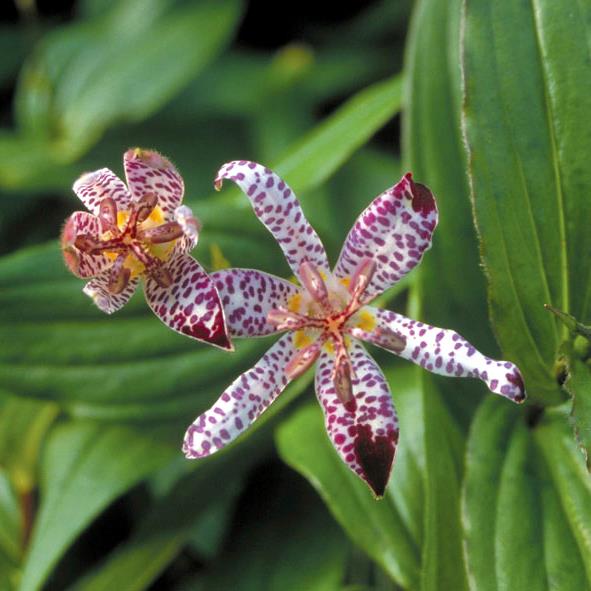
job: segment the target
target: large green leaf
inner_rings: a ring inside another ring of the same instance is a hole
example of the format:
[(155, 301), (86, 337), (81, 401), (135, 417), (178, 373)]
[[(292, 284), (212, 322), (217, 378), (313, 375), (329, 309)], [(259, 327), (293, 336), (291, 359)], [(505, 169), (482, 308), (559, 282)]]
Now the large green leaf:
[(104, 16), (67, 27), (46, 39), (27, 66), (19, 93), (21, 125), (37, 134), (42, 129), (46, 130), (49, 148), (63, 161), (77, 157), (95, 142), (107, 127), (122, 120), (137, 121), (156, 111), (194, 77), (217, 53), (230, 38), (238, 22), (241, 12), (240, 0), (202, 1), (197, 4), (166, 11), (167, 2), (152, 0), (148, 2), (120, 2)]
[(249, 430), (249, 436), (244, 436), (214, 456), (192, 463), (193, 472), (179, 474), (169, 488), (157, 495), (156, 501), (128, 542), (120, 546), (98, 567), (74, 586), (77, 591), (97, 591), (107, 588), (117, 589), (125, 586), (127, 591), (139, 591), (148, 587), (189, 541), (196, 521), (205, 516), (218, 502), (232, 500), (248, 470), (269, 452), (269, 431), (273, 428), (274, 418), (309, 385), (313, 375), (309, 373), (289, 385), (280, 397)]
[(430, 376), (424, 374), (421, 391), (422, 419), (424, 423), (425, 457), (425, 501), (424, 534), (422, 550), (421, 591), (437, 591), (443, 587), (460, 591), (467, 588), (460, 526), (460, 489), (462, 478), (462, 470), (461, 459), (463, 451), (463, 441)]
[(407, 415), (411, 419), (414, 412), (413, 397), (417, 396), (415, 381), (410, 373), (399, 372), (396, 401), (401, 421), (401, 439), (391, 483), (385, 497), (380, 501), (375, 501), (367, 486), (345, 466), (334, 450), (326, 434), (322, 414), (316, 402), (307, 406), (282, 423), (277, 432), (276, 438), (280, 455), (291, 466), (305, 476), (318, 491), (335, 517), (352, 539), (396, 581), (403, 586), (416, 588), (420, 575), (420, 558), (422, 479), (422, 442), (405, 422)]
[(591, 249), (587, 220), (591, 215), (591, 204), (587, 197), (591, 187), (591, 174), (585, 164), (584, 155), (591, 147), (591, 122), (585, 114), (591, 109), (589, 54), (591, 5), (570, 0), (559, 4), (549, 1), (491, 3), (486, 0), (467, 0), (465, 5), (463, 58), (464, 100), (463, 122), (468, 151), (472, 194), (486, 272), (488, 276), (492, 318), (504, 353), (520, 365), (532, 398), (544, 401), (560, 400), (552, 369), (561, 334), (554, 318), (544, 312), (543, 303), (551, 303), (583, 320), (589, 313), (590, 270), (581, 254)]
[(65, 423), (53, 430), (46, 447), (42, 464), (41, 503), (23, 569), (20, 591), (30, 591), (41, 588), (44, 581), (65, 550), (92, 520), (113, 500), (149, 474), (156, 470), (178, 453), (177, 449), (158, 436), (154, 428), (147, 433), (124, 426), (108, 425), (86, 421), (74, 421)]
[[(403, 124), (403, 160), (419, 181), (428, 185), (436, 195), (439, 212), (439, 224), (434, 236), (432, 249), (426, 254), (420, 268), (422, 319), (438, 326), (454, 328), (487, 355), (494, 356), (497, 350), (488, 322), (485, 281), (479, 262), (477, 239), (472, 217), (466, 169), (466, 159), (462, 145), (460, 121), (461, 94), (459, 60), (459, 21), (461, 0), (420, 0), (416, 3), (406, 48), (405, 106)], [(485, 389), (471, 382), (459, 382), (440, 379), (437, 384), (458, 418), (466, 425), (480, 398), (474, 393)]]
[(591, 504), (591, 487), (580, 455), (569, 433), (569, 429), (563, 413), (551, 413), (541, 419), (537, 414), (532, 413), (527, 423), (520, 411), (497, 399), (485, 400), (478, 412), (471, 429), (467, 449), (462, 511), (470, 589), (488, 591), (521, 589), (574, 591), (589, 588), (589, 508)]

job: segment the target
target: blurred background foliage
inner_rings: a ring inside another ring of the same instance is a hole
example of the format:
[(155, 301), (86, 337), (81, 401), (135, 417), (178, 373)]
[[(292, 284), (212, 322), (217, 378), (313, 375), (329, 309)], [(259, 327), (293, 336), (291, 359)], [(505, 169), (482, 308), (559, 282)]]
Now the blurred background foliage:
[[(585, 325), (591, 323), (591, 173), (586, 161), (591, 149), (591, 5), (576, 0), (527, 2), (475, 0), (391, 0), (273, 5), (254, 0), (84, 0), (57, 2), (17, 0), (4, 17), (0, 38), (0, 590), (320, 590), (579, 590), (591, 588), (591, 483), (585, 462), (591, 437), (591, 383)], [(81, 292), (82, 284), (63, 267), (56, 239), (64, 219), (79, 206), (70, 186), (82, 172), (106, 166), (122, 174), (121, 154), (130, 146), (154, 147), (175, 161), (186, 181), (187, 201), (205, 224), (195, 255), (211, 270), (223, 265), (255, 267), (288, 276), (286, 263), (240, 193), (229, 187), (214, 195), (211, 181), (223, 161), (253, 159), (273, 167), (292, 185), (334, 262), (351, 223), (368, 202), (408, 169), (437, 193), (441, 216), (433, 247), (418, 270), (383, 299), (390, 307), (438, 325), (457, 329), (485, 353), (511, 359), (522, 367), (530, 398), (524, 408), (488, 394), (479, 382), (431, 377), (374, 349), (390, 383), (401, 421), (401, 441), (388, 494), (379, 503), (339, 460), (327, 439), (308, 375), (295, 382), (239, 443), (206, 460), (187, 462), (179, 451), (185, 426), (269, 346), (269, 339), (240, 343), (232, 356), (173, 335), (150, 314), (141, 294), (113, 318), (102, 315)], [(549, 303), (573, 316), (564, 324), (542, 307)]]

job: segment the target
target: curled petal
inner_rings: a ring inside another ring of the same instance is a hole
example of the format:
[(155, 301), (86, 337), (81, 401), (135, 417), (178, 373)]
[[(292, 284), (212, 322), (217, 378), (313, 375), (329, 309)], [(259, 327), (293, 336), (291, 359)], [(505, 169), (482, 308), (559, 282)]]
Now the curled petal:
[(61, 247), (66, 264), (72, 273), (81, 278), (90, 278), (98, 275), (113, 263), (104, 254), (100, 253), (93, 254), (80, 249), (77, 245), (78, 238), (83, 236), (90, 237), (97, 237), (99, 232), (100, 223), (97, 217), (86, 212), (74, 212), (67, 220), (64, 226), (61, 237)]
[(334, 356), (324, 350), (317, 365), (315, 384), (317, 396), (324, 412), (326, 429), (335, 448), (345, 463), (368, 484), (378, 498), (383, 496), (390, 476), (399, 435), (398, 421), (388, 385), (379, 367), (359, 343), (353, 342), (348, 350), (355, 376), (352, 381), (352, 387), (355, 404), (343, 404), (339, 399), (333, 383)]
[(100, 213), (100, 206), (103, 199), (108, 198), (112, 199), (120, 211), (128, 209), (130, 201), (130, 195), (126, 186), (112, 171), (107, 168), (103, 168), (93, 172), (83, 174), (73, 185), (73, 190), (90, 212), (98, 216)]
[(164, 213), (166, 220), (174, 220), (174, 210), (181, 204), (184, 192), (184, 181), (176, 169), (167, 158), (154, 151), (135, 148), (127, 151), (124, 155), (124, 166), (129, 189), (134, 200), (140, 199), (143, 195), (151, 193), (158, 197), (158, 204)]
[(110, 290), (113, 288), (111, 273), (109, 269), (87, 283), (83, 289), (84, 293), (93, 299), (94, 303), (105, 313), (110, 314), (118, 310), (126, 304), (134, 293), (138, 283), (138, 278), (128, 280), (119, 293), (114, 293)]
[(175, 221), (182, 228), (183, 234), (176, 242), (171, 256), (174, 257), (181, 254), (188, 254), (197, 244), (201, 226), (200, 222), (193, 214), (189, 207), (182, 205), (175, 210), (174, 215)]
[(226, 164), (220, 169), (215, 180), (215, 186), (219, 190), (224, 179), (233, 180), (243, 191), (249, 199), (257, 216), (278, 242), (294, 274), (300, 278), (300, 265), (307, 260), (319, 270), (327, 273), (329, 268), (327, 255), (320, 239), (305, 217), (298, 201), (289, 186), (275, 173), (259, 164), (246, 161), (235, 161)]
[(369, 258), (375, 261), (376, 268), (366, 289), (365, 294), (368, 300), (378, 295), (396, 283), (419, 263), (424, 253), (431, 245), (432, 235), (437, 223), (438, 215), (434, 197), (428, 188), (412, 181), (412, 176), (409, 172), (395, 186), (381, 194), (363, 211), (354, 224), (348, 235), (333, 274), (340, 278), (352, 277), (362, 261)]
[(232, 350), (232, 345), (229, 339), (220, 298), (213, 282), (198, 262), (188, 255), (181, 254), (169, 260), (161, 271), (166, 273), (167, 280), (163, 282), (163, 274), (153, 277), (148, 273), (145, 279), (145, 293), (147, 302), (157, 316), (170, 328), (186, 336), (200, 340), (227, 350)]
[(231, 335), (242, 337), (263, 336), (278, 332), (276, 325), (268, 322), (268, 314), (275, 309), (288, 307), (292, 298), (297, 298), (300, 290), (293, 284), (275, 276), (255, 270), (245, 269), (225, 269), (210, 274), (216, 285), (225, 310), (228, 327)]
[(287, 385), (289, 380), (285, 374), (284, 369), (294, 352), (292, 336), (288, 334), (281, 337), (254, 366), (239, 377), (226, 389), (214, 405), (206, 412), (199, 416), (187, 430), (184, 438), (183, 451), (187, 458), (198, 458), (207, 456), (221, 449), (230, 443), (252, 424), (277, 397)]
[[(402, 350), (393, 352), (409, 360), (434, 373), (448, 376), (480, 378), (491, 391), (518, 403), (522, 403), (526, 397), (525, 387), (519, 369), (509, 361), (496, 361), (485, 356), (456, 332), (437, 328), (405, 317), (387, 310), (366, 307), (375, 317), (377, 322), (375, 332), (379, 333), (380, 329), (392, 331), (405, 339), (405, 345)], [(373, 337), (374, 331), (367, 331), (363, 339), (383, 347), (382, 343)]]

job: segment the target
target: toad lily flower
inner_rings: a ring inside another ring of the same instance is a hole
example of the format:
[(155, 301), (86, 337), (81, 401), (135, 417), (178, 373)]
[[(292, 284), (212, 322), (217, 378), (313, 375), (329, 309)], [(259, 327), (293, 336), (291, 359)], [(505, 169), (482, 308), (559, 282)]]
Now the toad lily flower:
[(183, 449), (187, 458), (205, 457), (230, 443), (272, 403), (289, 382), (316, 363), (315, 389), (324, 413), (327, 432), (343, 461), (369, 485), (377, 497), (382, 496), (388, 483), (399, 434), (398, 421), (388, 384), (379, 368), (359, 341), (367, 341), (409, 360), (430, 371), (449, 376), (480, 378), (492, 391), (520, 403), (526, 398), (520, 372), (513, 363), (488, 359), (455, 332), (432, 327), (390, 311), (369, 306), (370, 302), (413, 269), (430, 246), (437, 220), (435, 198), (426, 186), (413, 182), (410, 172), (400, 182), (377, 197), (359, 217), (348, 235), (338, 261), (332, 273), (323, 245), (315, 231), (308, 223), (291, 189), (275, 173), (255, 163), (242, 161), (223, 165), (215, 182), (218, 189), (225, 178), (235, 181), (248, 196), (257, 216), (277, 240), (302, 287), (269, 274), (249, 269), (227, 269), (213, 274), (225, 308), (231, 334), (240, 337), (259, 336), (286, 331), (253, 367), (232, 383), (210, 410), (199, 416), (186, 432)]
[(78, 277), (91, 279), (82, 290), (90, 296), (101, 310), (110, 314), (121, 308), (135, 291), (140, 277), (144, 277), (144, 288), (147, 301), (154, 312), (168, 327), (187, 336), (204, 341), (224, 349), (232, 349), (219, 296), (213, 282), (198, 263), (188, 253), (197, 244), (199, 224), (188, 207), (181, 205), (184, 189), (182, 177), (167, 159), (153, 151), (133, 149), (124, 154), (124, 164), (127, 186), (112, 172), (105, 168), (84, 175), (75, 182), (73, 189), (91, 213), (80, 211), (73, 213), (66, 222), (61, 237), (61, 245), (67, 267)]

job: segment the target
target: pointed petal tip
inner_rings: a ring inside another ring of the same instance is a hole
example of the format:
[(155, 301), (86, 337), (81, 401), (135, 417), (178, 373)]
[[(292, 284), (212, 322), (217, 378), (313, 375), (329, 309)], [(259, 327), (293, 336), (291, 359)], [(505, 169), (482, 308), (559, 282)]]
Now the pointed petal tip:
[(222, 188), (224, 178), (218, 176), (214, 181), (214, 189), (219, 192)]
[(398, 430), (393, 431), (386, 435), (374, 436), (370, 425), (358, 425), (357, 432), (354, 442), (354, 452), (362, 472), (361, 476), (371, 489), (377, 499), (383, 497), (391, 474), (398, 438)]

